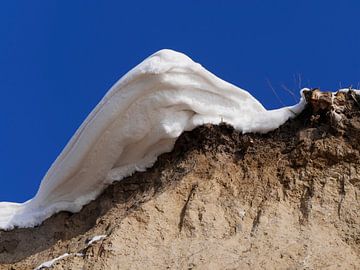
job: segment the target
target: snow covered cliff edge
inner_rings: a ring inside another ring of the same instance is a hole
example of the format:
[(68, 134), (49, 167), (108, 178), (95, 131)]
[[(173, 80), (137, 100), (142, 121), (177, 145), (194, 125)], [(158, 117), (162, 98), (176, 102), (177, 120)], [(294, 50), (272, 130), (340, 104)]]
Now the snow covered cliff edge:
[(253, 97), (248, 92), (220, 79), (183, 54), (169, 50), (161, 50), (146, 59), (120, 79), (109, 91), (80, 127), (46, 174), (35, 197), (23, 204), (0, 202), (0, 229), (9, 230), (15, 227), (32, 227), (38, 225), (53, 214), (62, 211), (78, 212), (86, 204), (97, 197), (109, 183), (120, 180), (136, 171), (142, 171), (152, 166), (160, 154), (171, 151), (177, 138), (184, 132), (206, 123), (218, 124), (224, 121), (243, 133), (252, 132), (266, 133), (277, 128), (290, 118), (295, 116), (303, 110), (305, 102), (302, 98), (297, 105), (268, 111)]

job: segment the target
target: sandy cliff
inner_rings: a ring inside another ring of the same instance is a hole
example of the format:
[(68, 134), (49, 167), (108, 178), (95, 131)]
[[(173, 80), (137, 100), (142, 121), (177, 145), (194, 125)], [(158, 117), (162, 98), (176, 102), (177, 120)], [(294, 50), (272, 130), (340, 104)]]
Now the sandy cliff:
[[(202, 126), (181, 135), (171, 153), (161, 155), (153, 167), (145, 172), (138, 172), (122, 181), (108, 186), (102, 195), (75, 214), (62, 212), (48, 219), (41, 225), (35, 228), (0, 231), (0, 269), (32, 269), (64, 254), (70, 254), (53, 263), (53, 269), (292, 269), (359, 269), (360, 262), (360, 97), (354, 92), (339, 92), (335, 95), (310, 90), (306, 95), (309, 105), (299, 116), (273, 131), (264, 135), (252, 134), (243, 135), (224, 123), (218, 126), (208, 125)], [(88, 242), (100, 234), (98, 241)]]

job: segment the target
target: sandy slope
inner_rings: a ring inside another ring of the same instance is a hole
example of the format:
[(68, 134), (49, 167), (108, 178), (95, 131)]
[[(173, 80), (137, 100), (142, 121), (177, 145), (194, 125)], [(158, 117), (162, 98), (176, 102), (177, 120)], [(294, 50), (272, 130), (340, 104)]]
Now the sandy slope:
[[(356, 269), (360, 264), (360, 124), (359, 98), (351, 93), (341, 93), (332, 101), (325, 97), (309, 93), (307, 97), (311, 105), (300, 116), (267, 135), (242, 135), (229, 126), (204, 126), (183, 134), (178, 140), (172, 152), (161, 156), (156, 164), (148, 172), (137, 173), (121, 182), (109, 186), (101, 196), (77, 214), (61, 213), (49, 219), (37, 228), (0, 232), (0, 262), (4, 263), (0, 269), (32, 269), (44, 262), (66, 253), (82, 253), (84, 256), (68, 256), (54, 264), (54, 269), (291, 269)], [(94, 236), (104, 234), (108, 237), (88, 246), (86, 242)]]

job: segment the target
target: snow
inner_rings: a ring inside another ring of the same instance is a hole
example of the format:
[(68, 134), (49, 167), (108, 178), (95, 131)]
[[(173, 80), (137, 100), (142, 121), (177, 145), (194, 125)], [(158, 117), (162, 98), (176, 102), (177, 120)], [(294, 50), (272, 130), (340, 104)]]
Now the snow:
[(89, 246), (96, 242), (100, 241), (106, 238), (108, 236), (106, 235), (97, 235), (99, 236), (94, 236), (93, 238), (88, 241), (87, 246)]
[(64, 253), (64, 254), (56, 258), (49, 261), (43, 263), (34, 269), (35, 270), (42, 270), (47, 268), (51, 268), (56, 262), (65, 258), (71, 256), (83, 257), (85, 255), (82, 253)]
[(33, 199), (21, 204), (4, 202), (0, 202), (0, 229), (8, 230), (17, 227), (32, 227), (40, 224), (47, 218), (60, 211), (78, 212), (86, 204), (93, 200), (113, 181), (119, 181), (137, 171), (143, 171), (152, 166), (160, 154), (171, 151), (177, 138), (184, 132), (206, 123), (218, 124), (224, 121), (243, 133), (252, 132), (266, 133), (277, 128), (290, 118), (294, 117), (304, 109), (305, 102), (303, 97), (297, 105), (268, 111), (248, 92), (220, 79), (185, 55), (171, 50), (161, 50), (146, 59), (120, 79), (110, 90), (85, 120), (53, 164), (43, 179), (37, 193)]
[(43, 263), (34, 269), (35, 270), (41, 270), (43, 269), (52, 267), (54, 264), (55, 263), (60, 260), (66, 257), (70, 256), (70, 254), (66, 253), (54, 259)]
[[(34, 269), (35, 270), (40, 270), (52, 267), (56, 262), (65, 258), (69, 256), (75, 256), (82, 257), (85, 255), (82, 253), (64, 253), (64, 254), (49, 261), (47, 261), (43, 263)], [(88, 242), (86, 246), (87, 247), (93, 244), (106, 238), (108, 236), (106, 235), (98, 235), (93, 237), (88, 241)]]

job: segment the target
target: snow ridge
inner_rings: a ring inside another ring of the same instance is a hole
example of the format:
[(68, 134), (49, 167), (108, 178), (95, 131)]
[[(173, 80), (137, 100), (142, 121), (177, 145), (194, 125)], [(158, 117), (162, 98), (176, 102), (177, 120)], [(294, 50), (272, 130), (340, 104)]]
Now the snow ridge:
[(268, 111), (252, 96), (246, 91), (220, 79), (185, 55), (171, 50), (161, 50), (149, 57), (122, 77), (108, 92), (86, 119), (53, 164), (43, 179), (36, 195), (33, 199), (21, 204), (5, 202), (0, 202), (0, 229), (9, 230), (15, 227), (32, 227), (40, 224), (47, 218), (60, 211), (78, 212), (83, 206), (96, 198), (110, 183), (121, 180), (137, 171), (143, 171), (152, 166), (160, 154), (171, 151), (177, 138), (184, 132), (206, 123), (218, 124), (224, 121), (243, 133), (252, 132), (266, 133), (277, 128), (289, 119), (296, 116), (304, 108), (305, 102), (303, 98), (294, 106)]

